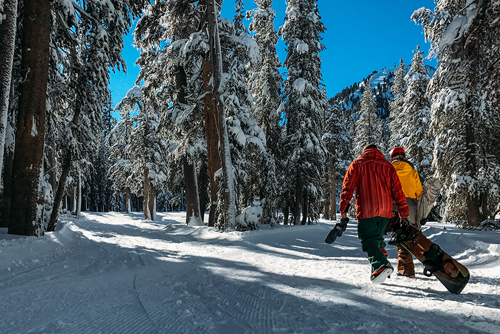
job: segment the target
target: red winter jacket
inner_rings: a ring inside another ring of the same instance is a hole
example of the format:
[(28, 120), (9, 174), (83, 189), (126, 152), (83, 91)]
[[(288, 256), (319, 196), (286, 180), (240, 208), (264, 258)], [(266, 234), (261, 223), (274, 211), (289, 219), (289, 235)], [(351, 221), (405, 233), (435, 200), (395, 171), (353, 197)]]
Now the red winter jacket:
[(377, 148), (371, 148), (364, 151), (359, 159), (354, 160), (350, 165), (344, 179), (339, 205), (340, 212), (344, 212), (352, 197), (354, 191), (356, 190), (356, 217), (361, 219), (380, 216), (381, 217), (391, 218), (393, 210), (393, 199), (396, 204), (401, 217), (409, 216), (409, 210), (400, 181), (395, 169), (390, 162), (386, 161), (384, 156)]

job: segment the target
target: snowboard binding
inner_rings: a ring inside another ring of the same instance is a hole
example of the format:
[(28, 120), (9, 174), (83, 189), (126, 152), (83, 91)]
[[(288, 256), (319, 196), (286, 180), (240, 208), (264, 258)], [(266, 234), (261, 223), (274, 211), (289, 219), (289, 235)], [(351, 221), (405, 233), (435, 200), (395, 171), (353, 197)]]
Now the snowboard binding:
[(423, 253), (425, 260), (422, 262), (424, 266), (424, 275), (428, 277), (432, 276), (433, 273), (439, 271), (444, 271), (444, 264), (443, 259), (444, 253), (442, 249), (436, 244), (432, 244), (429, 250)]
[(390, 234), (391, 234), (391, 238), (388, 244), (397, 246), (409, 241), (413, 241), (417, 237), (419, 230), (413, 226), (407, 221), (403, 220), (393, 224), (392, 226), (393, 230)]
[(344, 231), (346, 230), (348, 222), (349, 222), (349, 218), (341, 218), (340, 220), (329, 233), (325, 239), (325, 242), (329, 244), (333, 243), (336, 239), (337, 237), (341, 237)]

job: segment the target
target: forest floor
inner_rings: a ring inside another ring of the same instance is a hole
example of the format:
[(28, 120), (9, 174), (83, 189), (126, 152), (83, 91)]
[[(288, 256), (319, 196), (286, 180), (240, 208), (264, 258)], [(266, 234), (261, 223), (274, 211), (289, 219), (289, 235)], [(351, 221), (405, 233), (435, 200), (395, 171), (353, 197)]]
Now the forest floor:
[[(422, 266), (416, 261), (417, 277), (412, 279), (393, 275), (381, 285), (370, 284), (368, 261), (356, 233), (356, 224), (351, 222), (343, 236), (331, 245), (324, 243), (324, 238), (335, 222), (322, 220), (317, 225), (265, 227), (255, 231), (221, 233), (209, 227), (189, 227), (184, 224), (185, 212), (159, 213), (157, 222), (144, 221), (140, 213), (84, 213), (81, 218), (62, 217), (56, 231), (39, 238), (8, 235), (6, 229), (0, 229), (0, 333), (170, 333), (426, 333), (500, 333), (500, 232), (460, 230), (449, 224), (430, 222), (423, 229), (424, 234), (469, 268), (472, 277), (460, 296), (451, 294), (433, 277), (422, 275)], [(395, 247), (387, 246), (389, 260), (396, 267), (397, 255)]]

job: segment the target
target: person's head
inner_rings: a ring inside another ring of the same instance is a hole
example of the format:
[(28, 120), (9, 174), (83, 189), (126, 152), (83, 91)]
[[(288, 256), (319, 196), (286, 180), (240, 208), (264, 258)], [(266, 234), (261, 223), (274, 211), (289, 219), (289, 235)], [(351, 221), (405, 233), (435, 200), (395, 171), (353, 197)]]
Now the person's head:
[(399, 147), (394, 147), (390, 152), (389, 154), (391, 159), (391, 161), (393, 161), (397, 159), (404, 159), (405, 157), (405, 152), (403, 148)]
[(374, 144), (367, 144), (363, 149), (363, 151), (373, 148), (377, 148), (378, 147)]

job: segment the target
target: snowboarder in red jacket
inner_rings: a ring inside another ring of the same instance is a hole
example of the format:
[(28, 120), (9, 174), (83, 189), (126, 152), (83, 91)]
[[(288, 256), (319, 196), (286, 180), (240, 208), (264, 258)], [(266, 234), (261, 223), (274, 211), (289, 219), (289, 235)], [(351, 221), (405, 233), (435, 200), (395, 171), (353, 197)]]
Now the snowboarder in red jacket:
[(399, 178), (392, 164), (387, 161), (375, 144), (369, 144), (364, 149), (360, 157), (351, 163), (344, 178), (339, 204), (339, 209), (343, 218), (347, 217), (346, 210), (355, 190), (356, 192), (356, 216), (358, 220), (358, 237), (361, 241), (363, 251), (367, 253), (371, 266), (371, 281), (375, 284), (381, 284), (394, 270), (383, 251), (385, 245), (384, 236), (387, 224), (392, 215), (393, 200), (397, 205), (401, 219), (408, 220), (409, 210)]

